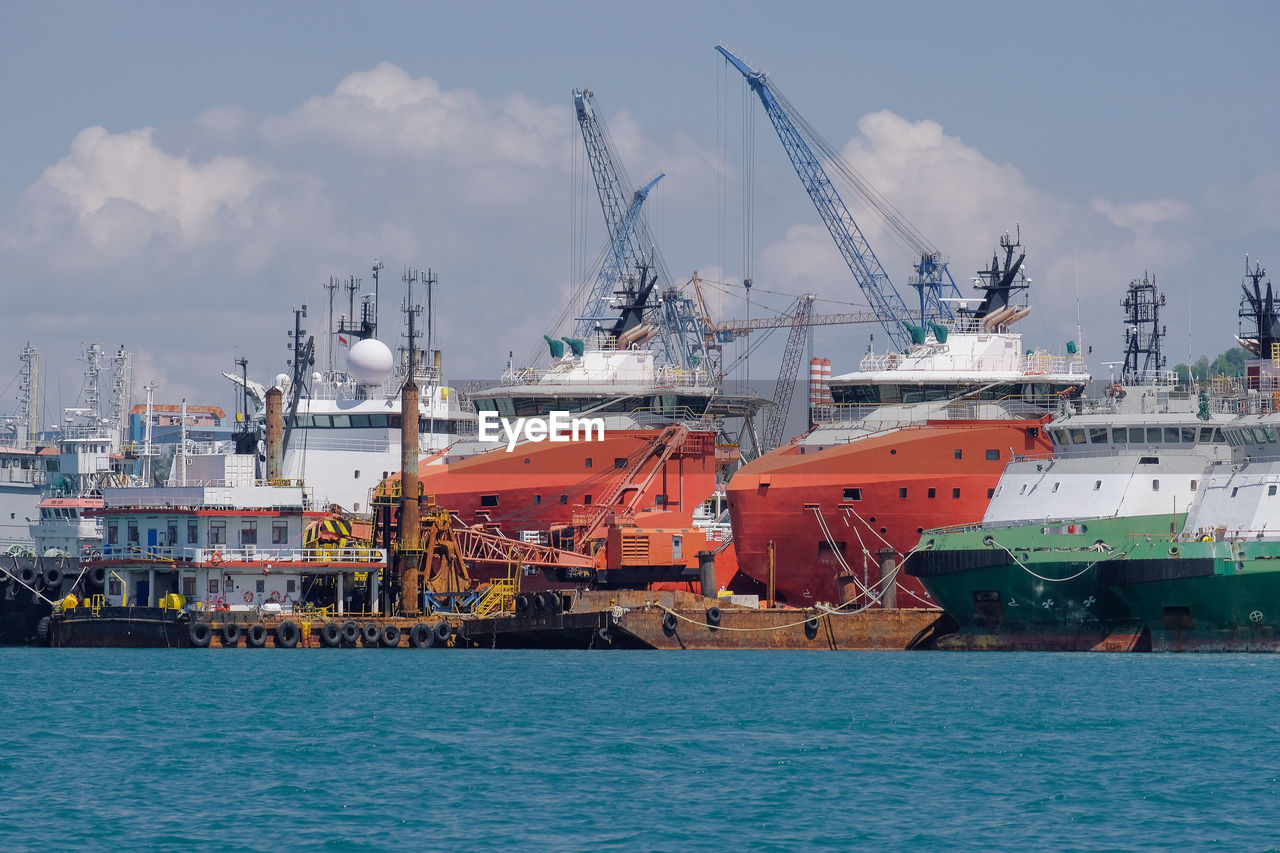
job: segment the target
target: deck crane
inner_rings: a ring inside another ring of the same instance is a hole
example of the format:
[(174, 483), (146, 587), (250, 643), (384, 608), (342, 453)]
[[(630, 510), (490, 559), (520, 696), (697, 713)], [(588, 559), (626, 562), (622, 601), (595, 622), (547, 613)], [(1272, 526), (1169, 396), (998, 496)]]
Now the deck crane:
[(959, 292), (950, 276), (945, 259), (868, 184), (842, 164), (838, 156), (771, 84), (765, 74), (747, 65), (722, 46), (715, 49), (743, 75), (751, 89), (757, 94), (799, 177), (855, 279), (866, 295), (881, 324), (895, 346), (905, 349), (913, 341), (904, 324), (910, 316), (906, 306), (807, 141), (806, 136), (835, 163), (837, 168), (885, 219), (887, 224), (921, 256), (910, 284), (919, 289), (921, 328), (929, 319), (952, 318), (952, 312), (942, 293), (958, 298)]
[(796, 308), (791, 314), (790, 333), (785, 347), (772, 402), (762, 435), (762, 453), (767, 453), (781, 445), (790, 408), (794, 388), (809, 329), (815, 297), (813, 293), (805, 293), (797, 299)]
[[(699, 323), (690, 299), (680, 296), (675, 289), (667, 286), (671, 279), (651, 237), (645, 220), (636, 203), (645, 200), (638, 194), (652, 189), (653, 181), (643, 191), (631, 192), (603, 120), (596, 113), (592, 91), (582, 89), (573, 91), (575, 110), (607, 227), (612, 257), (606, 259), (606, 267), (612, 267), (615, 260), (619, 277), (643, 265), (653, 270), (658, 276), (661, 305), (653, 308), (662, 346), (660, 354), (666, 362), (684, 368), (696, 367), (705, 362), (708, 355)], [(577, 318), (574, 335), (580, 339), (590, 335), (597, 325), (615, 319), (608, 311), (618, 280), (610, 277), (602, 270), (587, 298), (582, 315)]]

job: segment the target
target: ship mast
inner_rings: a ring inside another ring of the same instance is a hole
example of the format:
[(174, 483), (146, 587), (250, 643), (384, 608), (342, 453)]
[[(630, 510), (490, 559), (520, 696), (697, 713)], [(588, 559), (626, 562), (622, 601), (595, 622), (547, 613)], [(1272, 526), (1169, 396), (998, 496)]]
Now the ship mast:
[(1121, 378), (1125, 384), (1137, 385), (1157, 379), (1166, 362), (1161, 352), (1161, 341), (1167, 329), (1159, 324), (1159, 310), (1165, 303), (1165, 296), (1157, 290), (1155, 278), (1144, 272), (1143, 278), (1132, 280), (1122, 304), (1126, 312), (1125, 325), (1125, 360)]
[(39, 355), (28, 341), (20, 354), (22, 365), (19, 389), (19, 439), (18, 446), (27, 449), (33, 447), (39, 433), (38, 389), (39, 381)]

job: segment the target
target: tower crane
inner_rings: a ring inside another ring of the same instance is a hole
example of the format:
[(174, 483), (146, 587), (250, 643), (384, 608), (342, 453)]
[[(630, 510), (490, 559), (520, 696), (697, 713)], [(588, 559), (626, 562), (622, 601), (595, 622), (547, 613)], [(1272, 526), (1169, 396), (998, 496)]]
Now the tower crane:
[(960, 295), (949, 273), (945, 259), (884, 199), (868, 183), (853, 172), (770, 83), (766, 75), (748, 65), (720, 45), (715, 49), (741, 73), (760, 100), (795, 170), (855, 279), (866, 295), (879, 321), (895, 346), (904, 349), (912, 342), (904, 323), (910, 317), (907, 307), (846, 206), (806, 138), (818, 148), (884, 218), (886, 223), (921, 256), (910, 283), (919, 290), (921, 325), (932, 319), (951, 319), (952, 312), (942, 293), (956, 297)]
[(642, 203), (657, 179), (639, 191), (631, 192), (603, 120), (596, 112), (593, 93), (589, 89), (573, 90), (575, 111), (599, 197), (608, 233), (611, 258), (606, 258), (605, 265), (588, 295), (582, 315), (577, 318), (575, 336), (585, 338), (597, 325), (615, 319), (607, 311), (620, 276), (643, 265), (657, 274), (660, 304), (653, 306), (661, 344), (660, 354), (666, 362), (684, 368), (694, 367), (706, 361), (707, 355), (699, 319), (693, 309), (692, 302), (667, 285), (671, 279), (651, 237), (645, 220), (637, 202)]

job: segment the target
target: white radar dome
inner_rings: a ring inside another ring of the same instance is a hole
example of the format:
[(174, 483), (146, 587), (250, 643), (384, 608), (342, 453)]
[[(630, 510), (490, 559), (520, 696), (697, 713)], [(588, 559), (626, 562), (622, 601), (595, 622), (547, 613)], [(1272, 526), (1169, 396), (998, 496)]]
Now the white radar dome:
[(282, 390), (287, 389), (291, 382), (291, 377), (287, 374), (281, 373), (276, 375), (274, 381), (274, 385), (282, 389)]
[(348, 350), (347, 361), (347, 371), (355, 381), (361, 384), (380, 385), (390, 376), (393, 366), (393, 356), (389, 348), (379, 340), (369, 337), (356, 343)]

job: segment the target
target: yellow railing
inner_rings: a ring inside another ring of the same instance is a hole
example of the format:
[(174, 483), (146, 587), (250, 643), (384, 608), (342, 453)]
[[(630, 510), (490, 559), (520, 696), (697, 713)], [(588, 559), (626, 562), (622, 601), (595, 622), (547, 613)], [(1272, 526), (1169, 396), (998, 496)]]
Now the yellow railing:
[(514, 608), (514, 599), (517, 592), (518, 583), (515, 578), (494, 579), (474, 607), (474, 614), (481, 616), (488, 616), (497, 611), (508, 612)]

